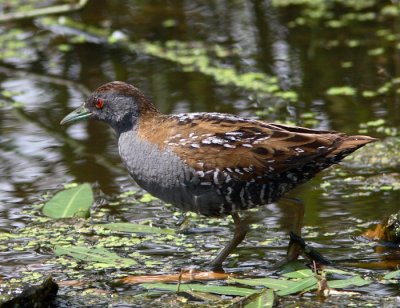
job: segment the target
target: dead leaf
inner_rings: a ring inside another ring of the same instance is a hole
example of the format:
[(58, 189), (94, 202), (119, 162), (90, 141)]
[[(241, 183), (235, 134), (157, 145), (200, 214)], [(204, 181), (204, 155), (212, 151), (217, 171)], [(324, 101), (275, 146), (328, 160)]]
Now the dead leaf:
[(377, 240), (386, 240), (386, 226), (382, 224), (379, 224), (375, 226), (375, 229), (369, 229), (365, 232), (362, 235), (370, 240), (376, 241)]
[(174, 274), (160, 275), (150, 275), (132, 276), (128, 276), (118, 280), (118, 282), (128, 284), (133, 284), (153, 282), (188, 282), (196, 280), (197, 281), (220, 280), (224, 280), (233, 275), (224, 273), (218, 273), (210, 271), (206, 272), (189, 271), (189, 272), (178, 273)]

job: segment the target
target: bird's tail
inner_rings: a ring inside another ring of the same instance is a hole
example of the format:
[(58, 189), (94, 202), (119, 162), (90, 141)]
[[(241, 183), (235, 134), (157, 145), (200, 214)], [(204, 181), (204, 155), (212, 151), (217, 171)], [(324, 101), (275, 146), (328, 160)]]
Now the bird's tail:
[(377, 141), (377, 139), (372, 137), (360, 135), (356, 135), (354, 136), (350, 136), (346, 137), (343, 141), (336, 149), (329, 153), (328, 157), (333, 158), (340, 160), (346, 156), (350, 154), (361, 147), (369, 143)]

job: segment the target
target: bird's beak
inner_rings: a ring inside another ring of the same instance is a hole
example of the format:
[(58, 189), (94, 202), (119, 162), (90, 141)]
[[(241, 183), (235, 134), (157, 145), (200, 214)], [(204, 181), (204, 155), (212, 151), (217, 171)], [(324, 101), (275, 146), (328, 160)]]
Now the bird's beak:
[(89, 117), (92, 113), (83, 105), (82, 105), (70, 113), (61, 120), (60, 124), (63, 125), (67, 123), (82, 119)]

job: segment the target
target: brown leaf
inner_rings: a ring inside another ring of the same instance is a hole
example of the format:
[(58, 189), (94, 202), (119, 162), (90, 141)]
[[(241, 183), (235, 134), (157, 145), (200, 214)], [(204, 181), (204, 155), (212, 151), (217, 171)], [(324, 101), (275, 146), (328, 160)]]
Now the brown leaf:
[(210, 271), (208, 272), (203, 272), (189, 271), (189, 272), (161, 275), (152, 275), (132, 276), (128, 276), (118, 280), (118, 282), (129, 284), (134, 284), (150, 282), (187, 282), (197, 280), (197, 281), (218, 280), (224, 280), (231, 276), (230, 274), (222, 273), (218, 273)]
[(363, 233), (362, 235), (370, 240), (374, 240), (372, 241), (379, 240), (387, 240), (386, 237), (386, 226), (383, 224), (377, 224), (374, 229), (370, 229)]

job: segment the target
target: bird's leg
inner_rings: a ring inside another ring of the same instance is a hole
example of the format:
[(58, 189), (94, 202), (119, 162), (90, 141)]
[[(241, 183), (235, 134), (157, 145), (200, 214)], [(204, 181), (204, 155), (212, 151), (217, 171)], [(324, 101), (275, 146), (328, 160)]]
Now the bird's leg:
[(232, 216), (235, 226), (234, 237), (219, 253), (209, 265), (212, 271), (223, 271), (222, 264), (227, 257), (244, 239), (249, 228), (249, 224), (242, 221), (237, 213), (233, 213)]
[[(298, 199), (288, 198), (283, 198), (286, 202), (282, 203), (281, 205), (289, 206), (291, 210), (287, 211), (292, 215), (289, 219), (290, 223), (289, 227), (289, 233), (293, 233), (300, 237), (301, 235), (301, 229), (303, 224), (304, 212), (304, 205), (302, 201)], [(297, 260), (302, 250), (301, 245), (297, 242), (292, 240), (291, 238), (288, 246), (286, 258), (279, 266), (292, 261)]]

